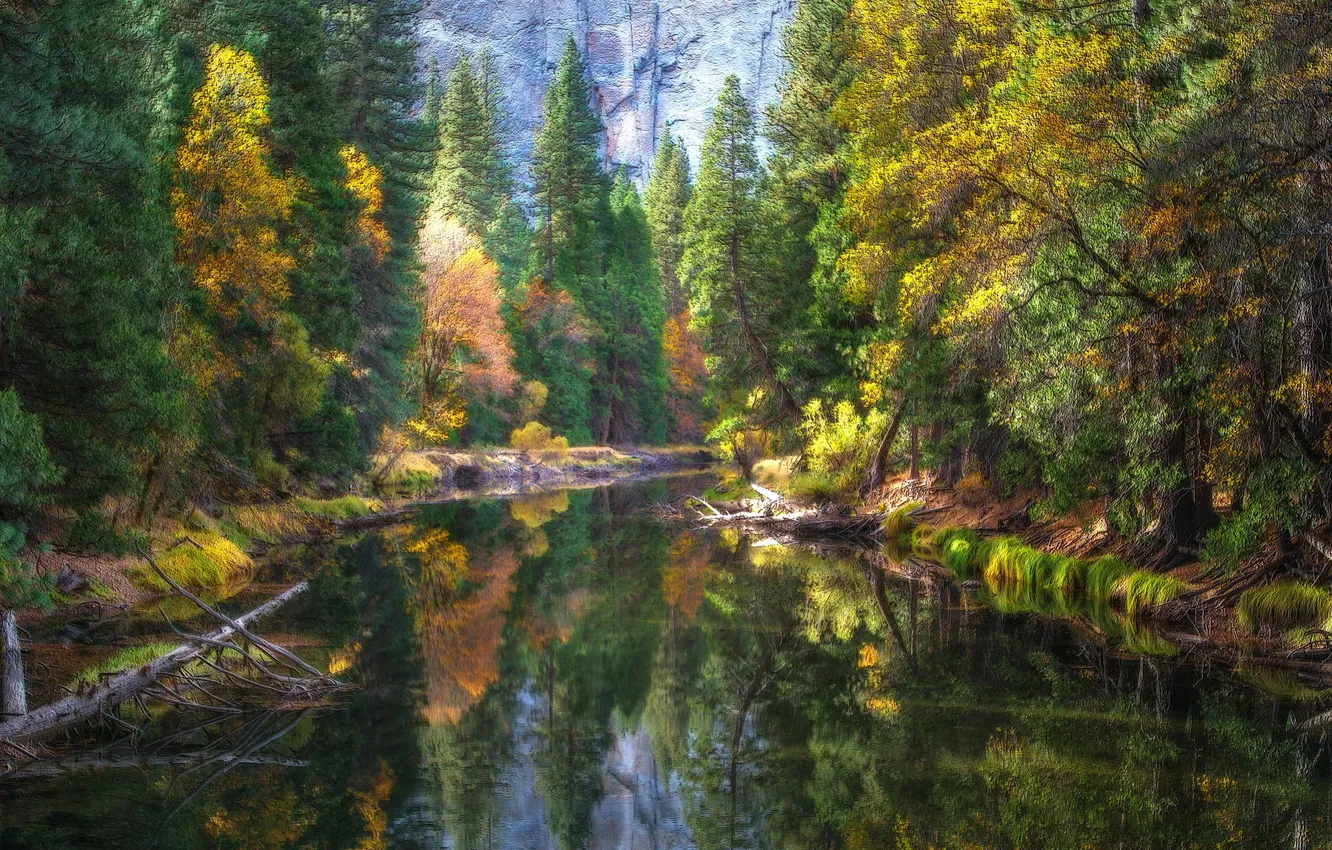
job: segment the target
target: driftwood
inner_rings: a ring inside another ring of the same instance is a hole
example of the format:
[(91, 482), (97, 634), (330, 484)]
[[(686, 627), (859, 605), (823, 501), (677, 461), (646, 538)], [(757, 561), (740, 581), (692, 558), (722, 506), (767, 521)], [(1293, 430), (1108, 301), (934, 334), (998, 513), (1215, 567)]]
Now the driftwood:
[(94, 718), (107, 709), (130, 700), (189, 662), (201, 656), (234, 635), (247, 633), (248, 626), (273, 612), (308, 589), (308, 583), (302, 581), (262, 605), (208, 634), (188, 642), (140, 667), (111, 676), (87, 694), (75, 694), (0, 724), (0, 742), (13, 742), (34, 738), (71, 724)]

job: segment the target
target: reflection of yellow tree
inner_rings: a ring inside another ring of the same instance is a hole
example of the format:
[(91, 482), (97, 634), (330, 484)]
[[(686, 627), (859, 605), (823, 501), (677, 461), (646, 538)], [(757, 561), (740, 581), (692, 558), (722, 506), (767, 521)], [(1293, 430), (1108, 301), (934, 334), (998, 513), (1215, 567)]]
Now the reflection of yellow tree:
[(386, 849), (387, 819), (385, 807), (394, 786), (394, 774), (382, 757), (379, 761), (379, 770), (370, 782), (368, 789), (354, 791), (353, 795), (356, 801), (354, 805), (356, 811), (363, 821), (366, 834), (356, 845), (357, 850), (382, 850)]
[(663, 596), (668, 605), (682, 613), (689, 622), (693, 621), (704, 597), (708, 578), (712, 572), (708, 551), (692, 534), (681, 534), (670, 546), (667, 564), (663, 572), (662, 585)]
[(569, 506), (568, 494), (564, 491), (534, 494), (511, 500), (509, 506), (511, 517), (525, 527), (528, 533), (522, 552), (529, 557), (541, 557), (549, 550), (549, 542), (541, 526), (547, 523), (557, 514), (565, 512)]
[(430, 723), (456, 723), (498, 677), (498, 651), (517, 560), (511, 550), (503, 549), (470, 558), (466, 548), (450, 538), (444, 529), (426, 529), (407, 545), (407, 550), (417, 555), (420, 563), (414, 615), (425, 663), (426, 699), (425, 716)]
[(277, 847), (296, 846), (305, 830), (314, 824), (313, 818), (302, 814), (293, 787), (280, 787), (279, 771), (268, 769), (257, 778), (260, 793), (229, 797), (227, 806), (221, 807), (207, 818), (202, 828), (208, 836), (229, 846)]

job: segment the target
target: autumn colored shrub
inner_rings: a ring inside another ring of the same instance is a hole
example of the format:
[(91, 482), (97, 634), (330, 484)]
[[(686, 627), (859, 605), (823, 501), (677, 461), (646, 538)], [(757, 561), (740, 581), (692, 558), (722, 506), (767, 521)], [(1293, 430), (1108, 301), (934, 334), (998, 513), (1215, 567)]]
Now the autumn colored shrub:
[(535, 453), (547, 460), (561, 460), (567, 457), (569, 449), (569, 442), (564, 436), (552, 436), (550, 428), (537, 422), (530, 422), (521, 428), (514, 430), (510, 436), (510, 446), (521, 451)]

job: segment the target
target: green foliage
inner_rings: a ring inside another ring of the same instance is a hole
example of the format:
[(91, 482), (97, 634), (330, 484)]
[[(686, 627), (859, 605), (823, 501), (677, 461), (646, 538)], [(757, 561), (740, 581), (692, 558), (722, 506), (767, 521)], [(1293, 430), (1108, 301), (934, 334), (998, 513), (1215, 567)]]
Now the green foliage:
[(913, 512), (924, 507), (925, 503), (920, 500), (909, 500), (888, 513), (881, 524), (881, 530), (886, 538), (895, 538), (910, 531), (915, 523), (911, 516)]
[(95, 510), (90, 509), (82, 513), (70, 527), (67, 533), (67, 542), (70, 547), (93, 553), (105, 553), (120, 557), (149, 549), (149, 540), (147, 534), (137, 529), (129, 528), (118, 528), (114, 522)]
[(29, 509), (41, 501), (40, 490), (57, 482), (61, 476), (61, 471), (51, 460), (43, 441), (40, 417), (22, 410), (17, 394), (12, 389), (0, 390), (0, 514)]
[(25, 527), (17, 523), (0, 521), (0, 608), (19, 609), (30, 607), (47, 607), (51, 604), (56, 575), (52, 573), (38, 574), (32, 563), (19, 557), (19, 553), (26, 543)]
[(876, 439), (886, 427), (886, 416), (875, 409), (862, 416), (849, 401), (842, 401), (833, 406), (830, 416), (824, 401), (816, 398), (805, 405), (798, 431), (804, 440), (806, 461), (810, 470), (834, 477), (844, 496), (853, 494), (864, 479), (873, 454), (877, 447)]

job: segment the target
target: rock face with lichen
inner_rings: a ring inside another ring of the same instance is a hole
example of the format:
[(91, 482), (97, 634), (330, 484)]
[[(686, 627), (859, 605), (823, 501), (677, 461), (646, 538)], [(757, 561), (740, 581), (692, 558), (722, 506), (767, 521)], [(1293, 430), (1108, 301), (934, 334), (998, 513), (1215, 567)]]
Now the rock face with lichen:
[(780, 55), (780, 27), (793, 15), (794, 0), (468, 0), (426, 0), (419, 36), (425, 58), (433, 57), (446, 72), (461, 50), (491, 49), (508, 96), (512, 154), (525, 162), (540, 118), (541, 99), (555, 63), (570, 35), (585, 49), (606, 131), (605, 152), (608, 163), (625, 166), (634, 177), (644, 179), (658, 141), (668, 128), (684, 140), (695, 162), (707, 120), (726, 74), (736, 73), (748, 98), (756, 105), (773, 101), (783, 65)]

